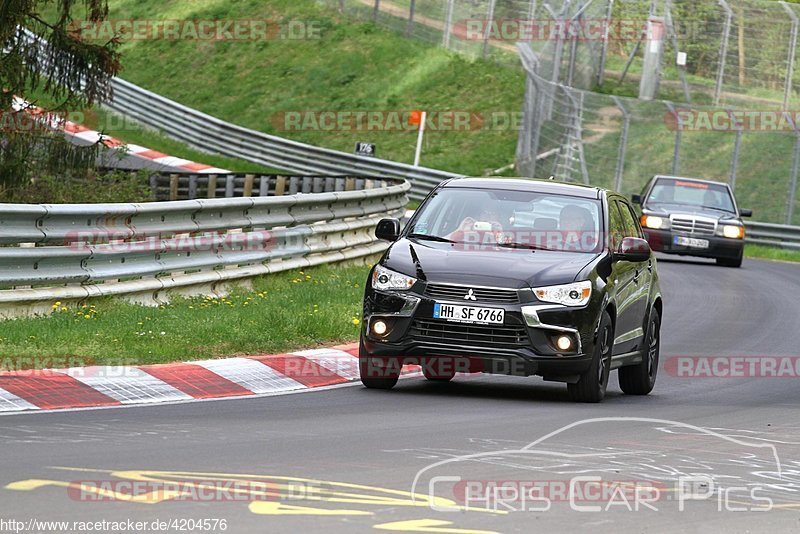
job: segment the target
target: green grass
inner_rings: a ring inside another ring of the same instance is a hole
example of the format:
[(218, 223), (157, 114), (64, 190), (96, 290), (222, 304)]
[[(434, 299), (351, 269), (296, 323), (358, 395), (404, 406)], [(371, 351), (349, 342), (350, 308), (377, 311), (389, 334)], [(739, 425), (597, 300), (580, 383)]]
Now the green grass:
[(800, 250), (793, 250), (749, 244), (745, 246), (745, 257), (757, 259), (763, 259), (796, 262), (800, 262)]
[[(286, 132), (275, 122), (280, 113), (290, 111), (407, 111), (411, 110), (519, 113), (521, 106), (525, 80), (521, 69), (499, 67), (491, 61), (473, 61), (428, 44), (410, 40), (370, 23), (355, 22), (310, 0), (275, 0), (267, 3), (260, 0), (209, 0), (201, 2), (182, 0), (111, 0), (109, 19), (256, 19), (313, 21), (321, 30), (321, 39), (204, 42), (153, 40), (126, 41), (121, 47), (123, 69), (120, 76), (147, 89), (227, 121), (253, 129), (351, 153), (357, 141), (376, 143), (378, 157), (409, 163), (413, 160), (416, 132), (376, 131), (341, 132), (319, 131)], [(514, 162), (517, 131), (508, 127), (501, 131), (480, 130), (431, 132), (425, 137), (421, 165), (467, 174), (481, 175)], [(199, 160), (217, 165), (207, 157)], [(120, 132), (121, 139), (134, 137)]]
[(365, 266), (322, 266), (300, 271), (294, 271), (253, 279), (253, 291), (238, 289), (224, 299), (203, 298), (179, 299), (163, 307), (153, 308), (125, 303), (117, 299), (93, 300), (82, 306), (60, 306), (50, 317), (22, 318), (3, 322), (0, 334), (0, 361), (8, 368), (18, 361), (61, 359), (110, 365), (129, 364), (146, 364), (281, 352), (354, 341), (358, 336), (364, 286), (369, 268)]

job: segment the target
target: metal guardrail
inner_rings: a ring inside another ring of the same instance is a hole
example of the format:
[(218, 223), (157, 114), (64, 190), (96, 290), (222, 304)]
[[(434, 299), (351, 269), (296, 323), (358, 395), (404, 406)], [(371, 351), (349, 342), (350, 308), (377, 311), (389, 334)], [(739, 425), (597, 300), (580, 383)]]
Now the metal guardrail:
[(81, 300), (99, 296), (122, 295), (138, 303), (155, 304), (168, 301), (170, 291), (186, 295), (225, 293), (225, 284), (264, 274), (332, 262), (366, 257), (384, 251), (387, 244), (377, 241), (372, 233), (382, 217), (403, 217), (410, 184), (400, 179), (386, 180), (384, 187), (347, 191), (335, 191), (336, 184), (348, 178), (334, 179), (334, 190), (312, 194), (297, 193), (277, 196), (204, 199), (133, 204), (37, 205), (0, 204), (0, 297), (0, 317), (49, 312), (53, 301)]
[(768, 223), (754, 222), (747, 222), (746, 227), (747, 231), (746, 236), (746, 241), (750, 243), (785, 248), (789, 249), (800, 250), (800, 226), (792, 226)]
[(201, 174), (185, 172), (165, 174), (161, 173), (150, 174), (149, 180), (153, 199), (160, 201), (204, 198), (276, 196), (301, 193), (305, 194), (327, 192), (357, 190), (387, 187), (394, 179), (371, 178), (340, 176), (296, 176), (229, 173)]
[(142, 124), (159, 130), (170, 136), (198, 149), (297, 173), (355, 175), (377, 177), (396, 177), (408, 179), (412, 184), (410, 198), (420, 200), (434, 187), (444, 180), (462, 175), (322, 148), (274, 136), (228, 123), (151, 92), (119, 78), (114, 78), (112, 84), (114, 92), (114, 99), (104, 105), (111, 110), (131, 118)]

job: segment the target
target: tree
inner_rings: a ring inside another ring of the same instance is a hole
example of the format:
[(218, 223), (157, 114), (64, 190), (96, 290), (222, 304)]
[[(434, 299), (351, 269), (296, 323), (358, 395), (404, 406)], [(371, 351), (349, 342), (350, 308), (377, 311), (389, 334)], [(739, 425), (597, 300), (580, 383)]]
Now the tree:
[[(31, 122), (29, 112), (16, 110), (12, 107), (14, 97), (38, 93), (52, 105), (44, 106), (44, 110), (57, 116), (95, 104), (101, 104), (111, 97), (110, 80), (120, 69), (117, 38), (104, 43), (85, 42), (74, 29), (83, 21), (94, 24), (106, 19), (108, 12), (107, 0), (0, 0), (0, 46), (4, 47), (0, 61), (0, 170), (0, 194), (29, 180), (35, 172), (61, 173), (71, 170), (87, 170), (94, 165), (100, 149), (98, 145), (82, 148), (69, 144), (61, 133)], [(39, 13), (47, 9), (47, 18)], [(38, 42), (32, 35), (43, 39)]]

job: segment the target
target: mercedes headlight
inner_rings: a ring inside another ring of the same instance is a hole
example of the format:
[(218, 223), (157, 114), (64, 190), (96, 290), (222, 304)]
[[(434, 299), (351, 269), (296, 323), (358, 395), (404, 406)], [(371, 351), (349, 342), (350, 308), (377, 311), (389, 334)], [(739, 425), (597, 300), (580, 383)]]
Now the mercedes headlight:
[(643, 227), (647, 228), (656, 229), (660, 229), (666, 227), (665, 219), (661, 217), (649, 215), (642, 215), (640, 222)]
[(533, 290), (538, 300), (545, 302), (560, 304), (567, 306), (582, 306), (588, 303), (592, 292), (592, 281), (584, 281), (563, 285), (535, 288)]
[(373, 270), (372, 281), (372, 288), (378, 290), (408, 290), (416, 283), (416, 279), (393, 271), (379, 265)]
[(735, 225), (726, 225), (722, 227), (722, 232), (724, 237), (732, 239), (740, 239), (744, 237), (744, 227)]

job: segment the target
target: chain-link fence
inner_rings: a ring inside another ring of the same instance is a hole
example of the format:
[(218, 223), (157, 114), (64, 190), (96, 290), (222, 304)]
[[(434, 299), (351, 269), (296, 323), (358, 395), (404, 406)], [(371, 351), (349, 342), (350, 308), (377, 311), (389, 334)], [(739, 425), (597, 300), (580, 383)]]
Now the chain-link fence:
[(755, 208), (757, 220), (790, 224), (800, 222), (800, 209), (795, 205), (800, 159), (800, 135), (797, 126), (800, 114), (778, 110), (740, 111), (711, 106), (682, 107), (667, 101), (649, 100), (600, 94), (556, 84), (539, 74), (537, 56), (524, 44), (520, 44), (520, 52), (527, 75), (527, 90), (517, 154), (518, 171), (525, 176), (589, 183), (629, 193), (639, 192), (648, 179), (658, 173), (711, 179), (731, 183), (741, 206)]
[(800, 6), (765, 0), (536, 0), (321, 0), (349, 16), (391, 28), (408, 37), (427, 41), (473, 57), (483, 57), (511, 65), (522, 63), (527, 73), (526, 92), (517, 151), (517, 171), (525, 176), (585, 182), (617, 189), (625, 193), (637, 192), (654, 174), (674, 174), (726, 181), (733, 185), (742, 206), (755, 208), (758, 221), (800, 224), (800, 214), (796, 206), (798, 168), (800, 164), (800, 113), (785, 110), (800, 104), (800, 74), (795, 67), (800, 23)]
[(370, 20), (415, 39), (423, 40), (474, 57), (487, 57), (503, 62), (516, 63), (515, 43), (521, 41), (528, 42), (542, 60), (541, 75), (571, 86), (587, 89), (605, 83), (624, 92), (637, 91), (651, 35), (647, 31), (647, 20), (654, 19), (663, 50), (659, 55), (660, 98), (703, 105), (782, 104), (785, 108), (800, 99), (800, 69), (796, 69), (800, 5), (770, 0), (523, 0), (319, 0), (352, 18)]

